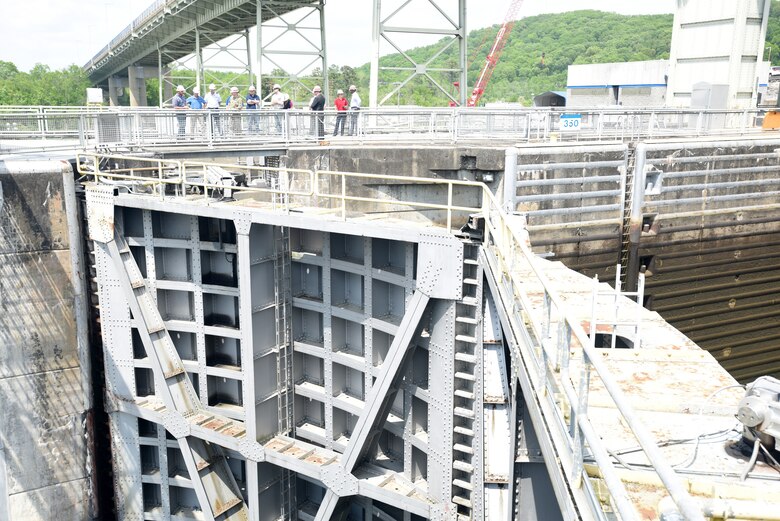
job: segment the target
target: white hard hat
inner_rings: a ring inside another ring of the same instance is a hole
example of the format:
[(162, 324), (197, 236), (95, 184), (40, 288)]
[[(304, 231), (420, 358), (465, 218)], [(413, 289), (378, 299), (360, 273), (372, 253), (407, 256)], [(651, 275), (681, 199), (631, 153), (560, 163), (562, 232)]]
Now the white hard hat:
[(178, 85), (176, 90), (178, 91), (176, 92), (183, 92), (185, 91), (185, 87), (182, 85)]
[(236, 87), (231, 87), (230, 91), (231, 93), (235, 93), (239, 92), (239, 89)]
[(209, 85), (209, 90), (216, 90), (216, 85), (212, 83), (212, 84)]
[(356, 91), (357, 89), (355, 85), (350, 85), (349, 90), (352, 91)]
[(319, 92), (321, 91), (321, 87), (318, 85), (317, 85), (313, 88), (313, 92)]
[(254, 85), (250, 85), (248, 89), (250, 91), (255, 91), (256, 89)]
[(340, 89), (337, 92), (337, 94), (344, 94), (344, 91)]
[(194, 87), (192, 91), (193, 93), (194, 94), (199, 94), (200, 92), (199, 88), (195, 87), (195, 89)]
[(278, 84), (274, 84), (272, 88), (273, 89), (281, 89), (281, 86)]

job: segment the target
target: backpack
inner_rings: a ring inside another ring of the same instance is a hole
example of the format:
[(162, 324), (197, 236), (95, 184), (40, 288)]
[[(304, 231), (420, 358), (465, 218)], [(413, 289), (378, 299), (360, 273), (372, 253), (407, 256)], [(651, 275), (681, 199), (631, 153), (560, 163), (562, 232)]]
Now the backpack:
[(283, 109), (289, 109), (293, 108), (293, 104), (292, 100), (288, 98), (289, 99), (285, 99), (283, 105)]

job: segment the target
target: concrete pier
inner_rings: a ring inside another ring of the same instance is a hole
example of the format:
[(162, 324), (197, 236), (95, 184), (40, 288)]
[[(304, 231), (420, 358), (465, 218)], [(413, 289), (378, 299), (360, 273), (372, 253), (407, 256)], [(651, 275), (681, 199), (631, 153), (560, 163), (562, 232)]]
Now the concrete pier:
[(0, 520), (86, 520), (95, 514), (90, 502), (91, 488), (86, 430), (91, 393), (78, 348), (72, 273), (72, 265), (62, 172), (73, 175), (69, 163), (49, 161), (0, 162)]

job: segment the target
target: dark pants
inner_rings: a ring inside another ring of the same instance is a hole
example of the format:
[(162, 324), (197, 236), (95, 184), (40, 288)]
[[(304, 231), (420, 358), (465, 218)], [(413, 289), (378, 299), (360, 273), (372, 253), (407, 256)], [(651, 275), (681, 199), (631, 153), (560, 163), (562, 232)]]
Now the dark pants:
[(358, 120), (358, 114), (359, 108), (350, 108), (350, 122), (349, 135), (353, 135), (357, 134)]
[(315, 116), (316, 124), (316, 134), (321, 140), (324, 136), (324, 115), (322, 111), (317, 111)]
[(333, 135), (334, 137), (338, 134), (340, 128), (340, 135), (344, 135), (344, 130), (346, 118), (346, 113), (342, 111), (337, 114), (335, 124)]

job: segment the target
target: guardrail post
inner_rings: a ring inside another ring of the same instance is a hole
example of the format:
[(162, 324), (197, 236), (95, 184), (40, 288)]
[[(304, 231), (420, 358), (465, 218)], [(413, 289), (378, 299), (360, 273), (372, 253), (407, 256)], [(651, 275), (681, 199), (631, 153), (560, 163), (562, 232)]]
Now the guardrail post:
[(503, 203), (504, 209), (510, 215), (515, 212), (516, 204), (516, 190), (519, 150), (514, 147), (506, 149), (505, 160), (505, 166), (503, 183), (503, 188), (504, 199)]
[(451, 134), (451, 140), (453, 143), (457, 143), (459, 139), (460, 114), (454, 108), (450, 115), (451, 125), (450, 124)]
[(80, 113), (78, 121), (78, 134), (80, 147), (85, 150), (87, 145), (86, 132), (86, 128), (85, 115)]
[(46, 140), (45, 117), (44, 109), (40, 106), (37, 110), (37, 115), (38, 131), (41, 135), (41, 139)]

